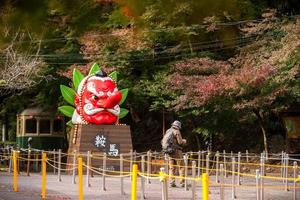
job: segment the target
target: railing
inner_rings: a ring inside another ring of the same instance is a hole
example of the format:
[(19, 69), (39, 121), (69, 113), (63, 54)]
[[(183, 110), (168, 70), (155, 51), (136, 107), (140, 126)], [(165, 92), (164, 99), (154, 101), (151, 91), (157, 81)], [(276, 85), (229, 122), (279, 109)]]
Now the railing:
[[(279, 189), (287, 191), (293, 191), (293, 199), (296, 199), (296, 193), (300, 188), (297, 184), (299, 180), (298, 173), (300, 167), (298, 165), (299, 159), (291, 158), (291, 155), (285, 153), (264, 155), (264, 153), (258, 154), (248, 153), (234, 153), (202, 151), (194, 152), (186, 152), (181, 160), (184, 165), (172, 165), (173, 167), (184, 168), (185, 170), (184, 176), (169, 175), (169, 157), (158, 152), (146, 152), (138, 153), (131, 151), (126, 154), (121, 154), (114, 157), (104, 154), (85, 152), (68, 154), (64, 153), (60, 150), (56, 151), (43, 151), (32, 149), (22, 149), (18, 150), (8, 149), (0, 149), (0, 160), (2, 164), (9, 173), (13, 172), (14, 191), (18, 192), (18, 175), (22, 164), (24, 172), (29, 176), (33, 165), (36, 170), (41, 170), (42, 174), (42, 198), (46, 200), (46, 181), (47, 173), (53, 170), (53, 174), (57, 174), (59, 183), (62, 179), (61, 176), (62, 172), (72, 172), (72, 183), (75, 184), (75, 177), (78, 176), (78, 195), (79, 199), (83, 199), (83, 181), (82, 177), (85, 171), (86, 187), (90, 187), (90, 177), (96, 174), (102, 176), (102, 189), (106, 191), (106, 177), (120, 178), (120, 191), (123, 196), (124, 192), (124, 178), (131, 177), (132, 190), (131, 195), (132, 199), (136, 199), (137, 177), (141, 180), (141, 196), (146, 197), (145, 190), (145, 184), (151, 184), (151, 180), (160, 180), (161, 184), (161, 195), (163, 200), (168, 200), (168, 189), (167, 185), (170, 178), (181, 179), (185, 180), (185, 191), (191, 190), (191, 195), (192, 199), (196, 199), (196, 185), (202, 182), (202, 193), (203, 199), (209, 199), (209, 187), (220, 187), (220, 200), (225, 200), (225, 188), (230, 189), (232, 199), (236, 199), (236, 188), (252, 188), (256, 190), (256, 200), (263, 200), (265, 196), (265, 189)], [(118, 161), (120, 168), (119, 170), (111, 170), (107, 168), (107, 161)], [(92, 165), (92, 160), (98, 160), (102, 163), (101, 167)], [(68, 163), (63, 161), (67, 156), (72, 157), (73, 161)], [(125, 165), (129, 165), (129, 170), (124, 170)], [(269, 184), (271, 179), (275, 184)], [(229, 178), (231, 183), (228, 183)], [(254, 181), (247, 181), (251, 179)]]

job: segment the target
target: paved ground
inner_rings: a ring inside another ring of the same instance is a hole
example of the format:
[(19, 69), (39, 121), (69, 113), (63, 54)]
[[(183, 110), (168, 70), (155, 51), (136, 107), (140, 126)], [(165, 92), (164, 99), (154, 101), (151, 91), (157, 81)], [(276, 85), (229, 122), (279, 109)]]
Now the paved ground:
[[(36, 200), (40, 199), (41, 183), (41, 176), (37, 173), (28, 177), (21, 173), (18, 180), (19, 182), (19, 192), (15, 193), (12, 187), (13, 179), (12, 174), (8, 174), (7, 172), (0, 172), (0, 200)], [(96, 176), (91, 179), (91, 188), (84, 187), (84, 198), (90, 200), (121, 200), (130, 199), (131, 184), (129, 178), (124, 178), (124, 189), (126, 193), (124, 196), (120, 194), (120, 178), (106, 178), (106, 191), (102, 191), (102, 177)], [(78, 184), (72, 184), (71, 175), (62, 175), (62, 182), (57, 182), (57, 175), (48, 174), (47, 179), (47, 200), (63, 200), (78, 199), (77, 193), (78, 191)], [(276, 185), (281, 188), (269, 189), (265, 189), (265, 199), (274, 200), (286, 200), (293, 199), (293, 192), (291, 191), (287, 192), (282, 189), (283, 182), (274, 182), (266, 181), (266, 185)], [(236, 199), (251, 200), (256, 199), (256, 192), (255, 188), (249, 187), (245, 187), (245, 185), (253, 185), (256, 183), (251, 179), (242, 179), (242, 187), (236, 188)], [(161, 199), (161, 186), (159, 180), (152, 180), (151, 184), (145, 184), (146, 198), (150, 200), (157, 200)], [(180, 200), (191, 199), (192, 195), (192, 191), (185, 191), (184, 188), (176, 187), (178, 188), (168, 188), (169, 200)], [(212, 185), (210, 188), (210, 200), (220, 200), (219, 186)], [(226, 190), (225, 200), (231, 199), (231, 189), (229, 186)], [(201, 186), (197, 184), (197, 199), (201, 199)], [(140, 190), (138, 192), (138, 199), (141, 199)], [(230, 183), (231, 178), (228, 178), (227, 183)], [(214, 183), (214, 177), (210, 178)], [(300, 199), (300, 193), (298, 198)], [(140, 187), (140, 179), (139, 182)]]

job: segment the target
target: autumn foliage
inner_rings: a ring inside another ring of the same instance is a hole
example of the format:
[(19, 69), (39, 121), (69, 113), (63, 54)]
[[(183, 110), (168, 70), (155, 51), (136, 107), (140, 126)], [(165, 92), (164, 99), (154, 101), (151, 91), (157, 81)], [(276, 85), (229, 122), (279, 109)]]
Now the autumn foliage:
[[(249, 108), (259, 108), (263, 106), (272, 105), (277, 98), (290, 90), (286, 84), (291, 80), (295, 80), (297, 74), (299, 74), (299, 65), (295, 64), (289, 70), (285, 71), (286, 64), (295, 51), (297, 52), (299, 47), (299, 36), (295, 30), (300, 27), (300, 22), (298, 19), (292, 24), (280, 27), (280, 25), (265, 21), (257, 24), (256, 33), (252, 23), (251, 34), (257, 34), (257, 38), (255, 42), (242, 48), (240, 53), (236, 56), (227, 60), (214, 60), (207, 57), (187, 59), (173, 64), (173, 72), (168, 78), (169, 87), (180, 94), (176, 100), (175, 104), (177, 109), (183, 109), (203, 106), (215, 97), (220, 97), (234, 99), (233, 106), (238, 109)], [(266, 36), (265, 32), (270, 31), (279, 31), (277, 30), (289, 32), (281, 38), (276, 39), (272, 36)], [(262, 35), (261, 29), (265, 29), (264, 30)]]

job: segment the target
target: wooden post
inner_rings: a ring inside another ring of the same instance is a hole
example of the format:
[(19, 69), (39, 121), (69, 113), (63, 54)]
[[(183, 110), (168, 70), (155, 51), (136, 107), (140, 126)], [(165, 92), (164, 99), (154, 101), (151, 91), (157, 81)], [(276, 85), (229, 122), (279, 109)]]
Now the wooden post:
[[(93, 166), (93, 152), (94, 151), (90, 150), (91, 155), (90, 156), (90, 166)], [(92, 170), (90, 173), (91, 178), (95, 177), (94, 176), (94, 172)]]
[(232, 199), (236, 199), (235, 183), (235, 165), (236, 165), (235, 161), (235, 157), (232, 157)]
[(259, 200), (260, 200), (260, 180), (259, 182), (260, 178), (260, 174), (258, 168), (256, 171), (256, 199)]
[(201, 166), (202, 170), (201, 168), (201, 174), (204, 173), (205, 173), (205, 159), (206, 159), (205, 155), (205, 151), (200, 152), (203, 153), (201, 155), (202, 159), (201, 157), (202, 163), (201, 161)]
[(90, 187), (90, 169), (89, 169), (91, 166), (90, 162), (91, 158), (90, 159), (91, 156), (90, 151), (87, 151), (87, 160), (86, 175), (86, 187)]
[[(144, 177), (141, 177), (141, 199), (146, 199), (145, 194), (145, 181)], [(145, 155), (142, 155), (141, 160), (141, 171), (143, 174), (144, 176), (145, 170)]]
[[(40, 171), (42, 174), (42, 163), (43, 161), (42, 156), (44, 152), (44, 150), (42, 150), (40, 155), (41, 155), (40, 167)], [(38, 162), (38, 161), (37, 160), (37, 162)]]
[(198, 168), (198, 175), (196, 176), (200, 177), (201, 171), (201, 151), (198, 151), (198, 166), (197, 164)]
[(13, 160), (13, 153), (11, 150), (9, 153), (9, 172), (10, 174), (12, 170)]
[(58, 181), (61, 182), (61, 149), (59, 149), (58, 154)]
[(185, 183), (185, 191), (188, 191), (187, 181), (186, 177), (188, 176), (188, 157), (186, 154), (182, 157), (184, 158), (184, 162), (185, 168), (184, 167), (185, 177), (184, 181)]
[[(284, 169), (285, 163), (284, 165), (285, 159), (284, 161), (285, 155), (284, 157), (284, 153), (282, 150), (281, 155), (281, 171), (280, 169), (281, 173), (281, 177), (284, 177), (283, 173), (284, 175)], [(284, 183), (284, 178), (283, 181)]]
[(155, 150), (153, 155), (154, 157), (154, 164), (155, 162), (154, 167), (154, 173), (157, 173), (157, 153)]
[[(124, 165), (122, 164), (124, 164), (123, 160), (124, 162), (123, 154), (120, 154), (120, 176), (124, 174), (121, 172), (124, 172)], [(125, 178), (121, 177), (120, 182), (121, 186), (120, 187), (121, 191), (121, 195), (124, 195), (125, 194), (124, 189), (124, 179)]]
[(196, 180), (195, 182), (196, 174), (196, 161), (192, 161), (192, 175), (193, 179), (192, 184), (192, 200), (196, 200)]
[(53, 161), (54, 159), (53, 166), (54, 164), (53, 170), (53, 174), (56, 174), (56, 151), (54, 148), (53, 153)]
[[(147, 177), (150, 177), (151, 171), (151, 151), (147, 151)], [(147, 178), (147, 183), (150, 184), (151, 183), (149, 178)]]
[(103, 153), (103, 170), (102, 174), (103, 172), (102, 183), (102, 190), (105, 191), (106, 191), (106, 187), (104, 186), (106, 185), (105, 182), (106, 168), (106, 161), (107, 157), (106, 153)]
[(210, 163), (210, 156), (209, 152), (206, 156), (206, 174), (209, 175), (210, 169), (209, 171)]
[(168, 168), (169, 164), (169, 157), (166, 153), (164, 156), (164, 169), (166, 174), (169, 174), (169, 166)]
[(246, 161), (248, 164), (249, 160), (249, 154), (247, 149), (246, 151)]
[(39, 160), (38, 162), (39, 157), (39, 153), (37, 152), (33, 153), (35, 154), (35, 161), (36, 159), (35, 164), (35, 171), (38, 172), (39, 168), (38, 164), (39, 166)]
[(28, 158), (27, 163), (27, 176), (30, 176), (30, 163), (31, 153), (31, 149), (28, 149), (28, 153), (27, 160)]
[(19, 160), (20, 155), (20, 151), (18, 149), (17, 154), (17, 168), (18, 176), (20, 173), (20, 158)]
[(216, 154), (216, 183), (220, 182), (219, 181), (219, 151), (217, 151)]
[(238, 170), (237, 175), (237, 184), (240, 185), (241, 185), (240, 176), (240, 171), (241, 157), (241, 152), (238, 152), (238, 164), (237, 168), (238, 166), (237, 172)]
[(260, 181), (260, 195), (261, 195), (260, 199), (263, 200), (264, 198), (264, 177), (262, 176), (265, 176), (264, 161), (264, 153), (262, 153), (261, 156), (261, 162), (260, 160), (261, 165), (261, 169), (260, 174), (261, 172)]
[(226, 152), (227, 151), (223, 150), (223, 157), (224, 171), (225, 177), (227, 177), (227, 173), (226, 160)]
[(74, 150), (73, 155), (73, 163), (72, 178), (72, 184), (76, 184), (76, 180), (75, 182), (76, 176), (76, 157), (77, 153), (76, 155), (76, 150)]
[[(162, 200), (168, 200), (167, 185), (166, 180), (168, 179), (160, 177), (162, 178), (161, 182), (162, 192)], [(162, 166), (162, 168), (160, 168), (160, 176), (164, 176), (165, 174), (165, 170)]]
[(288, 191), (288, 173), (289, 159), (289, 154), (286, 154), (286, 160), (285, 164), (286, 162), (285, 167), (285, 190)]
[(220, 178), (221, 176), (220, 183), (220, 200), (225, 200), (225, 196), (224, 185), (225, 181), (224, 176), (224, 169), (223, 164), (220, 164)]
[[(132, 173), (133, 167), (132, 169), (133, 163), (133, 150), (131, 149), (129, 153), (130, 153), (130, 170)], [(130, 180), (132, 177), (131, 175), (131, 177)]]

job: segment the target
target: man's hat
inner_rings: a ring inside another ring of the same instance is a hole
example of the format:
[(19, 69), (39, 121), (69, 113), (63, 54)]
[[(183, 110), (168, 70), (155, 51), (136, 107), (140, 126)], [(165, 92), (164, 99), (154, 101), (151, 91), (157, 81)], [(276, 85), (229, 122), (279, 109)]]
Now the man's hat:
[(172, 126), (175, 126), (179, 128), (180, 130), (181, 128), (181, 122), (177, 120), (175, 120), (172, 124)]

